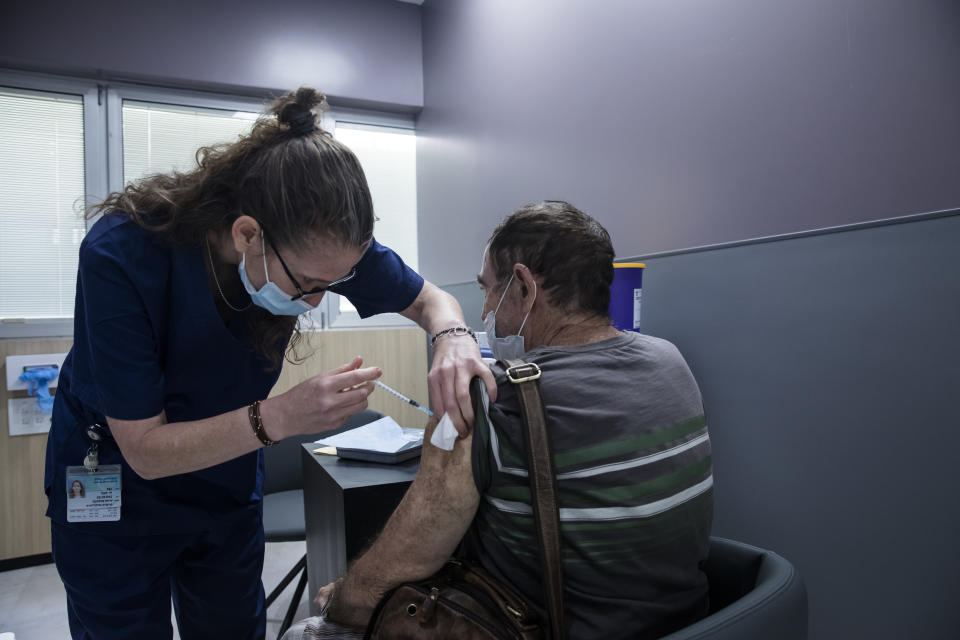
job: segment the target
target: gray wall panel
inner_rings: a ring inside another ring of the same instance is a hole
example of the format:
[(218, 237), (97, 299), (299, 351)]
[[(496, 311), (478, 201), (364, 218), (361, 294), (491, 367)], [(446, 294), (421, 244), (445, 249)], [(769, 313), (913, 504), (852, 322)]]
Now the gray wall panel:
[(482, 318), (482, 314), (483, 296), (476, 280), (469, 282), (456, 283), (442, 286), (441, 288), (455, 297), (460, 305), (463, 312), (466, 323), (478, 331), (483, 331)]
[(0, 27), (0, 66), (86, 74), (159, 83), (170, 86), (286, 90), (306, 84), (317, 87), (343, 103), (416, 109), (423, 105), (420, 6), (388, 0), (277, 0), (268, 3), (251, 0), (235, 0), (229, 3), (180, 0), (161, 2), (125, 2), (118, 0), (83, 2), (52, 0), (41, 2), (5, 2)]
[(960, 503), (956, 496), (960, 425), (956, 405), (960, 381), (960, 270), (957, 266), (960, 215), (645, 259), (643, 331), (675, 342), (687, 358), (702, 388), (713, 442), (716, 486), (715, 533), (776, 550), (797, 565), (808, 583), (812, 638), (955, 638), (960, 616), (952, 601), (960, 589)]

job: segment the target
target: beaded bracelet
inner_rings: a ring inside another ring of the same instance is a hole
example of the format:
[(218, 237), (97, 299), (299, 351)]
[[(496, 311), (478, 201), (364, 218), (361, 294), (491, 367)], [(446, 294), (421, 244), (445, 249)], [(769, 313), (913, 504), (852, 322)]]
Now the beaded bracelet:
[(264, 446), (270, 446), (276, 443), (268, 437), (266, 433), (260, 413), (260, 405), (262, 401), (258, 400), (249, 406), (248, 411), (249, 420), (254, 433)]
[(471, 328), (464, 326), (457, 326), (440, 331), (431, 338), (431, 346), (434, 346), (439, 338), (446, 335), (460, 336), (469, 335), (474, 341), (478, 343), (478, 340), (474, 332)]

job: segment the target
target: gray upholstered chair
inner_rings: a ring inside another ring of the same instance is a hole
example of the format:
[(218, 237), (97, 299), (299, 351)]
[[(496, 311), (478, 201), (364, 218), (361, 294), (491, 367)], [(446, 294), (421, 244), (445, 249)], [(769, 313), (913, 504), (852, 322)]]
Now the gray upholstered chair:
[[(301, 447), (303, 443), (315, 441), (322, 435), (305, 435), (286, 439), (264, 449), (265, 466), (263, 512), (265, 542), (285, 542), (306, 540), (305, 525)], [(293, 597), (281, 625), (278, 637), (282, 635), (291, 624), (307, 583), (306, 553), (266, 597), (266, 607), (270, 606), (293, 579), (299, 574), (300, 578)], [(327, 436), (357, 427), (384, 416), (374, 410), (366, 410), (350, 417), (340, 429), (322, 434)]]
[(775, 553), (740, 542), (714, 537), (711, 541), (710, 553), (704, 569), (709, 581), (710, 615), (690, 626), (666, 636), (661, 640), (690, 640), (694, 639), (727, 640), (775, 639), (780, 640), (806, 640), (808, 625), (807, 596), (802, 578), (790, 562)]

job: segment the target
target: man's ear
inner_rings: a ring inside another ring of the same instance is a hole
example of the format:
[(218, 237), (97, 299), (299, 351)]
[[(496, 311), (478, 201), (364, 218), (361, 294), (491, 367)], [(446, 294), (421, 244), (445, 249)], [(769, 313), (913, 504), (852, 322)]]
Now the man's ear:
[(516, 263), (514, 266), (514, 273), (521, 286), (520, 291), (525, 312), (529, 311), (532, 307), (535, 301), (539, 288), (537, 280), (527, 266), (522, 263)]
[(244, 253), (253, 248), (259, 250), (259, 237), (261, 232), (261, 228), (258, 222), (250, 216), (242, 215), (237, 218), (234, 222), (231, 229), (231, 233), (235, 250), (239, 253)]

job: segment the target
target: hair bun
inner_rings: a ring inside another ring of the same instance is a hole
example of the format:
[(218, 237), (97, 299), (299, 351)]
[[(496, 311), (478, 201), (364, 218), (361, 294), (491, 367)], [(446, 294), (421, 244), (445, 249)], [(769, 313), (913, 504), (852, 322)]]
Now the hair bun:
[(275, 102), (270, 111), (277, 115), (278, 121), (282, 124), (287, 125), (292, 133), (298, 136), (307, 135), (318, 129), (316, 120), (317, 116), (316, 109), (322, 112), (329, 108), (324, 94), (310, 87), (302, 87), (283, 96)]

